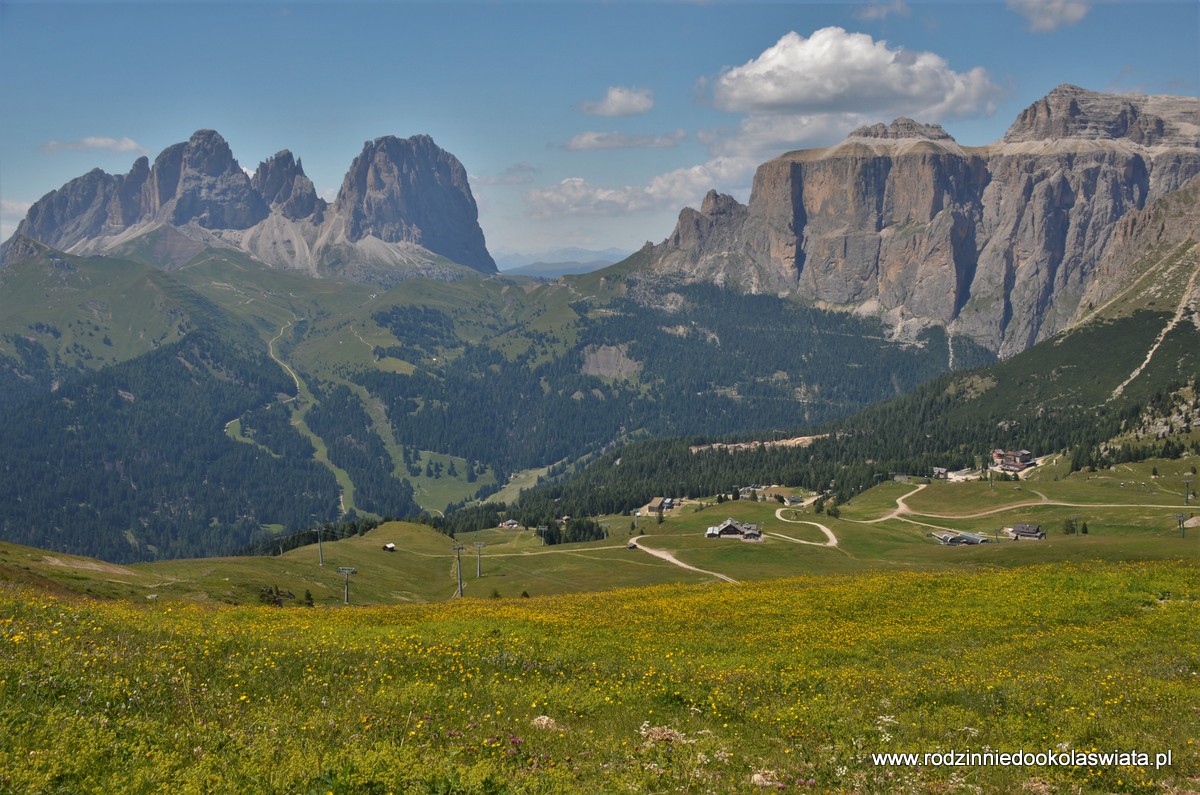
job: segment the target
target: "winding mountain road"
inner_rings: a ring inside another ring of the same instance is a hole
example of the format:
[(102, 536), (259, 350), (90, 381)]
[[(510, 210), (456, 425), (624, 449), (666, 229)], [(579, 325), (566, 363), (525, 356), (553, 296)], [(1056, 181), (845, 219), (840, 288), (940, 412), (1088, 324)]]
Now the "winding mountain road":
[(896, 508), (881, 517), (869, 520), (846, 520), (860, 524), (874, 524), (895, 519), (919, 525), (941, 529), (948, 529), (905, 517), (910, 514), (930, 519), (973, 519), (1003, 513), (1017, 509), (1038, 506), (1047, 506), (1081, 508), (1133, 508), (1178, 509), (1178, 504), (1118, 503), (1082, 503), (1051, 499), (1044, 494), (1033, 489), (1028, 489), (1040, 499), (1026, 500), (975, 512), (949, 514), (933, 513), (914, 510), (905, 501), (929, 485), (924, 483), (896, 499)]
[(862, 521), (863, 524), (872, 524), (899, 518), (901, 515), (914, 512), (907, 505), (905, 501), (910, 497), (928, 487), (928, 484), (921, 484), (911, 491), (895, 499), (897, 507), (889, 513), (875, 519)]
[(838, 547), (838, 540), (834, 533), (826, 526), (818, 522), (786, 518), (782, 513), (790, 509), (785, 507), (776, 510), (775, 515), (778, 520), (788, 523), (810, 525), (820, 529), (827, 539), (825, 542), (806, 541), (778, 533), (766, 533), (766, 535), (800, 544), (827, 547)]
[(339, 516), (347, 514), (348, 506), (353, 507), (353, 483), (348, 474), (329, 459), (323, 440), (309, 428), (305, 420), (305, 416), (312, 406), (313, 402), (306, 385), (292, 368), (275, 353), (275, 344), (299, 318), (294, 318), (282, 326), (276, 336), (268, 342), (268, 355), (275, 362), (292, 378), (296, 388), (296, 395), (283, 402), (290, 402), (304, 396), (306, 401), (294, 414), (291, 421), (293, 426), (313, 443), (315, 451), (314, 460), (331, 471), (338, 483), (339, 501)]
[(276, 336), (268, 342), (268, 356), (279, 365), (293, 380), (298, 394), (302, 389), (302, 384), (300, 379), (294, 370), (276, 354), (274, 348), (275, 344), (295, 322), (295, 318), (282, 326)]

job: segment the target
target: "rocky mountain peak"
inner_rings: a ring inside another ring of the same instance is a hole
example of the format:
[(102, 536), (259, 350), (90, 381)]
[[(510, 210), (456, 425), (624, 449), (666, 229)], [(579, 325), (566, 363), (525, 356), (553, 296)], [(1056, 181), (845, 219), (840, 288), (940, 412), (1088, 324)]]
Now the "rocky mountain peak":
[[(96, 167), (35, 202), (17, 228), (15, 237), (23, 237), (53, 245), (62, 237), (78, 239), (100, 235), (113, 225), (111, 210), (127, 178), (108, 174)], [(14, 256), (14, 249), (10, 248), (5, 251), (5, 258)], [(138, 173), (136, 163), (131, 175)], [(121, 213), (118, 209), (116, 215), (119, 220)], [(134, 190), (140, 190), (140, 183)]]
[[(1156, 112), (1163, 103), (1142, 95), (1105, 94), (1066, 84), (1057, 87), (1044, 97), (1024, 110), (1002, 138), (1005, 143), (1071, 139), (1110, 140), (1127, 139), (1137, 144), (1148, 146), (1164, 143), (1186, 143), (1195, 146), (1195, 140), (1181, 141), (1181, 137), (1187, 138), (1186, 131)], [(1180, 97), (1175, 105), (1189, 105), (1189, 99)]]
[(487, 273), (496, 272), (495, 262), (487, 251), (482, 231), (478, 224), (478, 209), (470, 189), (466, 170), (454, 156), (438, 147), (428, 135), (418, 135), (407, 139), (387, 136), (367, 142), (347, 173), (335, 204), (336, 212), (347, 220), (347, 238), (354, 242), (372, 236), (389, 243), (415, 243), (459, 263)]
[(954, 142), (953, 137), (948, 134), (941, 125), (921, 123), (905, 117), (895, 119), (889, 126), (879, 123), (860, 127), (850, 133), (849, 138), (866, 138), (890, 140), (915, 139), (921, 139)]
[(249, 177), (242, 171), (225, 140), (214, 130), (198, 130), (187, 142), (170, 146), (155, 159), (143, 197), (143, 207), (153, 217), (179, 226), (194, 222), (206, 229), (245, 229), (265, 219), (270, 214), (267, 205), (253, 188)]
[[(224, 138), (212, 129), (200, 129), (187, 140), (167, 147), (153, 160), (138, 158), (127, 175), (110, 175), (97, 168), (35, 201), (15, 234), (77, 255), (125, 251), (137, 238), (166, 226), (166, 237), (187, 243), (172, 248), (170, 257), (155, 248), (155, 262), (164, 267), (179, 264), (206, 246), (232, 247), (247, 252), (269, 266), (387, 285), (410, 277), (461, 278), (463, 265), (485, 273), (496, 273), (496, 265), (487, 250), (464, 166), (425, 134), (403, 139), (388, 135), (365, 143), (344, 181), (337, 203), (332, 207), (318, 196), (299, 159), (286, 149), (261, 162), (252, 177), (243, 171)], [(24, 244), (13, 249), (12, 240), (0, 245), (0, 264), (29, 247)]]
[(241, 170), (228, 144), (222, 136), (214, 130), (203, 129), (195, 132), (184, 146), (185, 157), (188, 167), (200, 174), (214, 177)]
[(18, 233), (4, 243), (4, 253), (7, 258), (17, 261), (43, 254), (47, 254), (53, 251), (49, 246)]
[(702, 215), (710, 217), (721, 216), (732, 216), (740, 210), (745, 210), (744, 206), (733, 197), (726, 194), (721, 194), (714, 190), (710, 190), (703, 199), (700, 211)]
[(285, 149), (260, 163), (251, 181), (252, 186), (272, 209), (276, 209), (289, 219), (296, 220), (314, 215), (322, 215), (328, 203), (318, 197), (313, 183), (304, 173), (301, 161), (293, 157), (292, 153)]
[(138, 158), (133, 164), (127, 178), (132, 178), (136, 175), (140, 175), (140, 178), (144, 180), (149, 175), (150, 165), (148, 157), (143, 155)]

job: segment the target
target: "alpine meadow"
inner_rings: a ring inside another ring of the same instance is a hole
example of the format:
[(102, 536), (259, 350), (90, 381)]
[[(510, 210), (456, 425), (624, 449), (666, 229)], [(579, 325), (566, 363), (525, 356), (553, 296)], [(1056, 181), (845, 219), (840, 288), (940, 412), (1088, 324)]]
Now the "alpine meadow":
[(1200, 788), (1200, 7), (1181, 2), (557, 4), (38, 4), (5, 4), (0, 66), (8, 110), (0, 150), (0, 793), (909, 793), (1192, 793)]

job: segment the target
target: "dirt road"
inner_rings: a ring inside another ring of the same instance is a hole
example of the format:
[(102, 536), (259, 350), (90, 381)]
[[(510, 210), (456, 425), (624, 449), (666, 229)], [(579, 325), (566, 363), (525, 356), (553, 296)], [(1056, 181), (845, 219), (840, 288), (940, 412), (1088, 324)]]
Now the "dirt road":
[(818, 542), (802, 540), (778, 533), (766, 533), (770, 536), (790, 541), (794, 543), (814, 545), (815, 546), (834, 547), (838, 547), (838, 540), (833, 532), (825, 525), (812, 521), (792, 519), (785, 518), (783, 514), (789, 508), (778, 508), (775, 514), (777, 519), (784, 522), (790, 523), (811, 525), (819, 529), (826, 537), (828, 541), (822, 542)]
[(682, 568), (717, 578), (726, 582), (736, 584), (738, 581), (728, 576), (719, 573), (701, 569), (685, 563), (681, 561), (672, 554), (663, 550), (655, 549), (645, 546), (643, 541), (640, 537), (637, 542), (637, 548), (672, 564)]

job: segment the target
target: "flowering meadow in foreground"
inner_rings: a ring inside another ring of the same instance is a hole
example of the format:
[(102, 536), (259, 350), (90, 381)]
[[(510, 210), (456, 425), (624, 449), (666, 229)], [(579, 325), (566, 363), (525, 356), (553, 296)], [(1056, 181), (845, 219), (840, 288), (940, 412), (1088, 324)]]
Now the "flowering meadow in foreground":
[[(983, 791), (1182, 792), (1200, 788), (1200, 568), (1194, 562), (1049, 566), (964, 573), (893, 573), (713, 586), (671, 586), (527, 600), (462, 600), (438, 605), (335, 609), (156, 606), (57, 598), (24, 586), (0, 585), (0, 792), (507, 793), (618, 792), (974, 792)], [(947, 767), (874, 765), (872, 752), (1054, 750), (1172, 752), (1170, 766)]]

